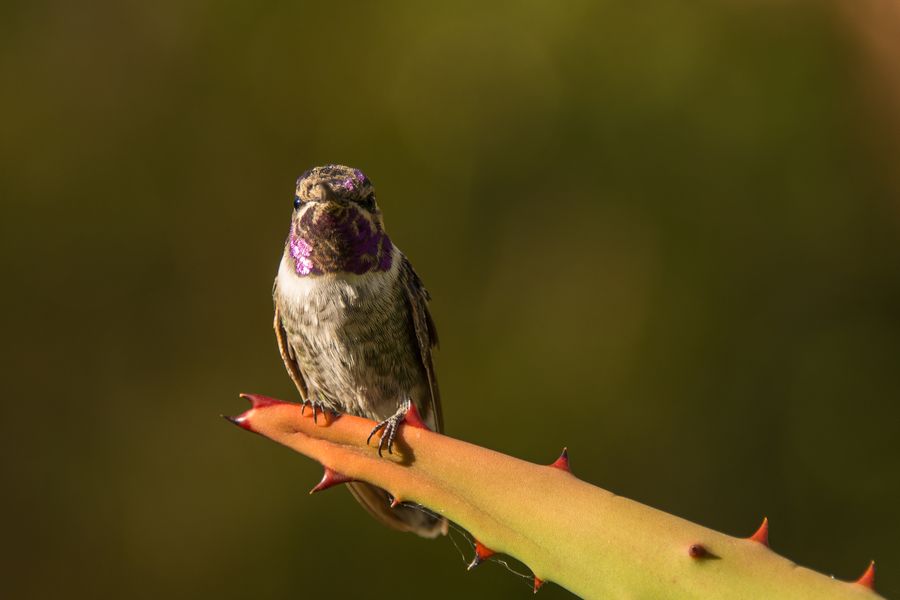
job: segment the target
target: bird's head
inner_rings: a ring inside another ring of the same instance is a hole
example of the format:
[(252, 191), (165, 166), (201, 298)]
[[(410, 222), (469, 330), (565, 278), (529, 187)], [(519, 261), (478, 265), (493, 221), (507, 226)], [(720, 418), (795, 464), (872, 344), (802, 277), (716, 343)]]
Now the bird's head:
[(308, 170), (298, 178), (293, 203), (294, 209), (291, 229), (285, 252), (294, 259), (297, 273), (301, 275), (337, 272), (347, 272), (359, 274), (373, 270), (387, 270), (392, 263), (393, 247), (383, 228), (381, 212), (376, 203), (374, 186), (361, 170), (341, 165), (326, 165)]

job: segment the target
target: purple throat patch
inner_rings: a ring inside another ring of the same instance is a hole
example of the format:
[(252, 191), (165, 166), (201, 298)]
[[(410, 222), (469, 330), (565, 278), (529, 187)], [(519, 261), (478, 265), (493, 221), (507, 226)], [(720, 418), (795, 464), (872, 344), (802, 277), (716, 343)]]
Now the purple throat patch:
[(312, 247), (305, 239), (296, 237), (292, 230), (290, 237), (289, 246), (290, 254), (294, 261), (297, 275), (310, 275), (315, 267), (311, 259)]
[(300, 276), (320, 275), (327, 273), (351, 273), (360, 275), (369, 272), (390, 270), (393, 260), (393, 245), (385, 232), (378, 225), (374, 226), (356, 210), (348, 210), (343, 215), (337, 216), (327, 213), (314, 216), (311, 211), (307, 211), (298, 223), (292, 225), (288, 242), (288, 251), (294, 263), (296, 273)]

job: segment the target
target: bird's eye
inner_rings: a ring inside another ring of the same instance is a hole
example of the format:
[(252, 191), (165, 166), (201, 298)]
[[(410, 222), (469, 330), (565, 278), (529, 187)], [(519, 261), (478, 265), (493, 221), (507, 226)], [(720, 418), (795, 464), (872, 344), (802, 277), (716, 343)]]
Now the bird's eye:
[(293, 205), (295, 209), (299, 209), (302, 204), (302, 202), (300, 198), (299, 197), (295, 197), (293, 203)]
[(363, 199), (359, 201), (360, 206), (370, 211), (374, 210), (376, 204), (375, 197), (374, 193), (369, 195)]

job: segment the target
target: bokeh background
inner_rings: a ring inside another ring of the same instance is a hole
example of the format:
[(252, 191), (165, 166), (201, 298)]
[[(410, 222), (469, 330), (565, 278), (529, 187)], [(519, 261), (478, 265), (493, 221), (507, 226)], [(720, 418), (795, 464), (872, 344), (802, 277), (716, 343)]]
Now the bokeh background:
[[(452, 540), (428, 541), (382, 529), (341, 490), (308, 497), (321, 472), (316, 464), (219, 419), (242, 411), (241, 390), (297, 398), (276, 351), (271, 325), (270, 287), (286, 234), (295, 177), (312, 165), (339, 162), (360, 167), (374, 180), (392, 238), (411, 257), (430, 290), (442, 341), (438, 362), (449, 434), (538, 462), (551, 462), (566, 444), (578, 475), (605, 488), (730, 534), (749, 535), (768, 514), (773, 548), (801, 564), (849, 580), (877, 558), (879, 587), (888, 596), (900, 596), (900, 478), (900, 202), (898, 170), (900, 13), (890, 1), (586, 1), (433, 3), (5, 2), (0, 9), (0, 160), (4, 421), (2, 439), (3, 593), (16, 598), (104, 598), (527, 597), (531, 583), (493, 563), (468, 574)], [(559, 587), (546, 586), (545, 598), (571, 597)]]

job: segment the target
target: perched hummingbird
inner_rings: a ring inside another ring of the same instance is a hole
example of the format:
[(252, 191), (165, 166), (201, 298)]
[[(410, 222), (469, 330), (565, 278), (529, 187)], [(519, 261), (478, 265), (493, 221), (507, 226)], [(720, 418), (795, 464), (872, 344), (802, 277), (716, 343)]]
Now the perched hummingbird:
[[(381, 430), (378, 452), (392, 451), (392, 443), (410, 403), (414, 403), (427, 425), (436, 432), (442, 430), (439, 394), (432, 361), (432, 350), (437, 344), (436, 330), (426, 304), (430, 297), (407, 258), (395, 247), (386, 233), (371, 181), (359, 170), (338, 164), (310, 169), (297, 179), (290, 229), (274, 285), (275, 331), (282, 359), (304, 401), (311, 402), (314, 413), (327, 409), (380, 421), (368, 438)], [(413, 506), (402, 505), (390, 509), (391, 497), (384, 490), (359, 481), (348, 485), (354, 496), (374, 517), (391, 527), (433, 538), (447, 531), (447, 521)]]

